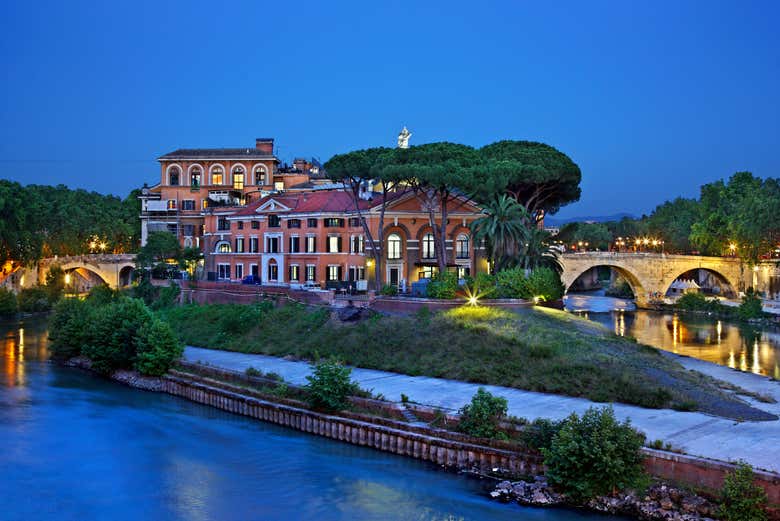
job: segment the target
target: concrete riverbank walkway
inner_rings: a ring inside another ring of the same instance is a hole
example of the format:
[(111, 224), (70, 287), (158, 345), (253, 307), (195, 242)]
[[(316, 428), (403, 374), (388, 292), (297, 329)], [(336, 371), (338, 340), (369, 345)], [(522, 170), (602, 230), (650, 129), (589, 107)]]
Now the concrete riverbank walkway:
[[(636, 427), (645, 432), (649, 440), (660, 439), (689, 454), (725, 461), (743, 459), (755, 467), (780, 473), (780, 421), (740, 422), (693, 412), (683, 412), (666, 409), (647, 409), (628, 405), (614, 404), (616, 415), (621, 418), (629, 418)], [(353, 368), (352, 377), (361, 387), (383, 395), (387, 400), (400, 401), (401, 392), (413, 401), (432, 406), (455, 410), (468, 403), (480, 385), (431, 377), (416, 377), (376, 370)], [(189, 347), (185, 348), (184, 359), (191, 362), (199, 362), (227, 369), (243, 371), (251, 366), (264, 372), (275, 372), (291, 383), (304, 385), (310, 370), (309, 363), (290, 361), (274, 357)], [(532, 419), (538, 418), (561, 419), (576, 411), (580, 414), (595, 403), (585, 399), (533, 392), (497, 386), (481, 385), (492, 393), (507, 398), (510, 415)], [(750, 391), (774, 398), (779, 403), (767, 404), (748, 398), (742, 398), (755, 407), (780, 416), (780, 382), (749, 373), (739, 372), (726, 367), (686, 357), (677, 357), (683, 366), (739, 386)]]

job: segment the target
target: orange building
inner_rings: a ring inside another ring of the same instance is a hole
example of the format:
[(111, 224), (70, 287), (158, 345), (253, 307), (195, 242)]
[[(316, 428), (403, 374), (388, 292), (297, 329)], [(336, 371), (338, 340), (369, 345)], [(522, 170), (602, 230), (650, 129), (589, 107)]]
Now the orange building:
[(307, 187), (313, 182), (319, 182), (320, 173), (317, 165), (298, 158), (292, 167), (283, 167), (274, 153), (274, 140), (270, 138), (257, 138), (253, 148), (180, 149), (160, 157), (160, 183), (152, 187), (144, 187), (140, 198), (142, 202), (142, 245), (146, 244), (148, 234), (155, 231), (165, 231), (175, 233), (184, 247), (200, 247), (204, 231), (205, 212), (218, 208), (242, 206), (271, 193), (289, 189), (296, 186)]
[[(241, 208), (214, 208), (206, 215), (203, 242), (208, 279), (237, 281), (248, 275), (255, 275), (266, 285), (317, 285), (323, 288), (342, 287), (350, 283), (356, 289), (366, 289), (375, 276), (373, 256), (351, 194), (341, 190), (318, 190), (314, 191), (290, 191), (268, 195)], [(416, 195), (412, 192), (391, 196), (385, 214), (383, 278), (387, 283), (403, 288), (420, 279), (430, 277), (437, 271), (437, 255), (429, 215)], [(479, 216), (479, 208), (468, 200), (455, 199), (448, 205), (447, 250), (447, 266), (461, 277), (488, 269), (483, 249), (474, 247), (468, 224)], [(375, 240), (378, 236), (381, 196), (375, 196), (373, 200), (360, 200), (360, 210)]]

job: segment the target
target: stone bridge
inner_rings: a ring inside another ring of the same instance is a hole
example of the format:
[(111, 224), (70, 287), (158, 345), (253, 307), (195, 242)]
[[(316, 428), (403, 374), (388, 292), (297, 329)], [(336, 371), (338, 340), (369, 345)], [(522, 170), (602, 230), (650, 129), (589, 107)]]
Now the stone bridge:
[[(135, 254), (89, 254), (85, 255), (57, 257), (44, 259), (38, 262), (37, 273), (30, 273), (30, 285), (36, 283), (44, 284), (51, 267), (58, 266), (68, 274), (76, 274), (86, 280), (92, 280), (96, 282), (103, 282), (114, 288), (119, 288), (128, 285), (132, 279), (132, 274), (135, 267)], [(22, 283), (23, 287), (29, 285)]]
[(686, 272), (696, 269), (705, 269), (730, 286), (735, 293), (742, 291), (747, 287), (752, 286), (759, 290), (767, 290), (769, 277), (774, 275), (777, 270), (774, 263), (764, 263), (752, 269), (738, 258), (728, 257), (713, 257), (651, 253), (585, 252), (562, 254), (561, 259), (563, 266), (562, 279), (567, 291), (578, 278), (592, 268), (600, 266), (610, 267), (624, 278), (633, 289), (638, 307), (647, 306), (653, 299), (664, 296), (674, 281)]

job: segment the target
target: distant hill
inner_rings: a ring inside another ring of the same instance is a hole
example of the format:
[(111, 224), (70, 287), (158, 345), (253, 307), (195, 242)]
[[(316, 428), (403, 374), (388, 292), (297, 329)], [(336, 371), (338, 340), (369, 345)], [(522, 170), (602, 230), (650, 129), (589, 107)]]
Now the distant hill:
[(567, 218), (545, 217), (545, 225), (550, 226), (560, 226), (567, 223), (574, 222), (599, 222), (618, 221), (625, 217), (633, 219), (636, 218), (633, 214), (624, 212), (615, 214), (603, 216), (583, 216)]

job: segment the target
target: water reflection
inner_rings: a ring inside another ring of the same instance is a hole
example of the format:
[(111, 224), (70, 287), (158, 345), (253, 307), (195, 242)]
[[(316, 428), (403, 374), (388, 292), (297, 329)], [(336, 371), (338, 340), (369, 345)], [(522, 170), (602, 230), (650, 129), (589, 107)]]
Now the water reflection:
[[(744, 371), (780, 378), (780, 333), (775, 329), (762, 329), (751, 326), (742, 326), (702, 316), (667, 314), (643, 310), (612, 309), (605, 312), (596, 312), (592, 309), (585, 310), (587, 297), (577, 296), (577, 309), (570, 310), (590, 320), (600, 323), (618, 335), (634, 337), (640, 342), (673, 352), (720, 364)], [(603, 297), (596, 297), (596, 307), (604, 307)]]

